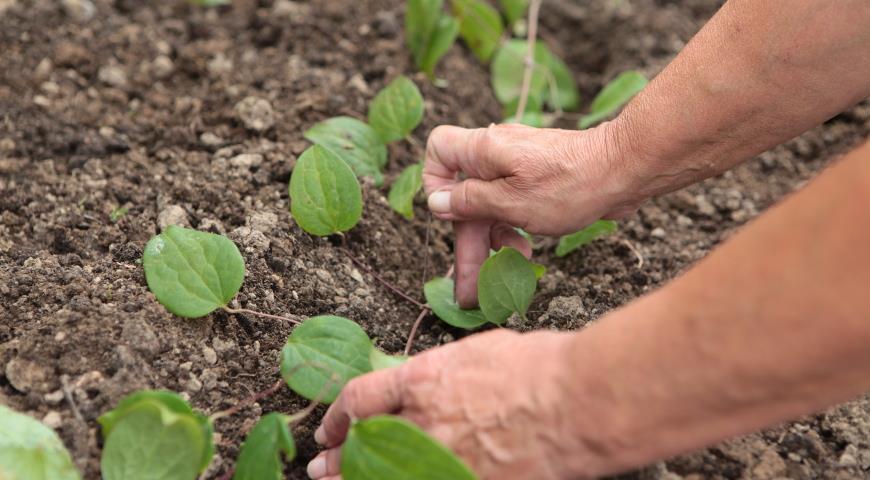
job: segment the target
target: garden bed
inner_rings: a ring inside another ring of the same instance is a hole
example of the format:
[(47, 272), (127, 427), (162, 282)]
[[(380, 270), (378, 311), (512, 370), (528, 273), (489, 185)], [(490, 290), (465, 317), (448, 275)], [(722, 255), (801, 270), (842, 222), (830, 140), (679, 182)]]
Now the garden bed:
[[(385, 352), (400, 353), (419, 309), (386, 289), (339, 250), (335, 241), (309, 236), (295, 225), (288, 208), (287, 183), (297, 156), (308, 146), (301, 133), (316, 122), (335, 115), (363, 116), (373, 95), (398, 73), (412, 75), (426, 99), (426, 114), (413, 139), (391, 146), (388, 180), (421, 157), (427, 132), (440, 123), (479, 127), (501, 120), (501, 109), (490, 90), (488, 70), (461, 46), (454, 46), (437, 70), (449, 87), (440, 89), (415, 72), (403, 42), (401, 0), (319, 0), (308, 3), (279, 0), (233, 0), (232, 5), (208, 10), (181, 2), (0, 0), (0, 387), (0, 402), (41, 419), (59, 432), (86, 478), (98, 478), (101, 440), (95, 419), (133, 389), (158, 388), (183, 392), (195, 408), (209, 413), (222, 409), (276, 382), (279, 353), (293, 325), (220, 311), (200, 320), (180, 319), (169, 314), (148, 291), (140, 261), (144, 245), (162, 223), (178, 223), (230, 236), (241, 249), (248, 271), (237, 305), (277, 314), (337, 314), (356, 320)], [(720, 177), (648, 203), (614, 234), (561, 259), (544, 249), (535, 260), (549, 266), (526, 321), (508, 325), (516, 329), (576, 329), (679, 274), (740, 226), (801, 184), (870, 133), (870, 104), (866, 103)], [(670, 4), (651, 0), (586, 2), (552, 1), (542, 7), (542, 37), (570, 66), (587, 101), (614, 75), (629, 68), (656, 74), (715, 10), (719, 2), (697, 0)], [(870, 467), (870, 398), (631, 474), (646, 478), (818, 478), (865, 478)], [(451, 257), (450, 227), (433, 221), (427, 243), (427, 215), (419, 202), (412, 222), (390, 210), (383, 190), (364, 180), (365, 211), (361, 223), (346, 236), (352, 254), (400, 288), (422, 298), (422, 281), (447, 270)], [(263, 411), (298, 411), (307, 401), (285, 389), (217, 425), (218, 453), (206, 478), (218, 478), (231, 467), (242, 438)], [(287, 468), (288, 478), (305, 479), (304, 464), (318, 451), (310, 437), (324, 407), (296, 429), (299, 457)], [(235, 106), (251, 95), (268, 101), (275, 123), (261, 133), (245, 128), (245, 115)], [(465, 335), (430, 316), (423, 323), (414, 350), (426, 349)]]

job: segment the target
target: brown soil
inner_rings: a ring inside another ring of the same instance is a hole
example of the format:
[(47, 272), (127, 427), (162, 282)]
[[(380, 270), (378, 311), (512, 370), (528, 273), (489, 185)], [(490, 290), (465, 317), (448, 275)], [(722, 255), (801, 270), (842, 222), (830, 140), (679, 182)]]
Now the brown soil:
[[(179, 1), (83, 0), (0, 0), (0, 397), (0, 401), (55, 425), (87, 478), (98, 478), (100, 440), (95, 419), (132, 389), (162, 388), (183, 392), (199, 410), (212, 413), (274, 383), (279, 355), (291, 325), (219, 312), (198, 320), (182, 320), (167, 313), (148, 292), (139, 260), (145, 241), (158, 231), (158, 218), (228, 235), (241, 246), (248, 273), (237, 305), (273, 313), (344, 315), (358, 321), (385, 351), (400, 352), (417, 310), (355, 267), (330, 241), (303, 234), (288, 213), (287, 183), (295, 158), (307, 147), (301, 132), (316, 121), (339, 114), (362, 116), (372, 95), (396, 74), (413, 72), (402, 42), (402, 2), (398, 0), (321, 0), (298, 4), (282, 0), (234, 0), (232, 6), (204, 10)], [(512, 327), (574, 329), (676, 276), (749, 219), (798, 186), (870, 132), (870, 105), (865, 103), (724, 176), (649, 203), (615, 234), (561, 260), (544, 251), (538, 260), (550, 265), (527, 322)], [(630, 2), (545, 2), (542, 35), (570, 64), (587, 99), (619, 71), (634, 67), (655, 75), (717, 8), (716, 0), (697, 0), (675, 3), (641, 0)], [(628, 475), (646, 478), (863, 478), (870, 467), (870, 398)], [(412, 223), (389, 211), (382, 191), (367, 183), (364, 220), (348, 236), (349, 249), (391, 281), (419, 297), (423, 276), (446, 270), (450, 256), (450, 230), (436, 223), (430, 247), (428, 273), (423, 271), (427, 218), (421, 205)], [(402, 144), (391, 149), (390, 177), (420, 157), (427, 132), (439, 123), (481, 126), (500, 119), (500, 109), (489, 90), (487, 71), (465, 49), (455, 46), (438, 70), (451, 87), (441, 90), (415, 75), (427, 101), (426, 118), (414, 137), (419, 145)], [(297, 411), (305, 403), (287, 389), (217, 425), (219, 449), (207, 478), (216, 478), (231, 467), (243, 435), (263, 411)], [(234, 106), (249, 95), (268, 100), (274, 112), (275, 126), (260, 133), (248, 129)], [(305, 479), (304, 464), (317, 452), (310, 436), (323, 409), (296, 430), (300, 455), (287, 469), (288, 478)], [(425, 321), (416, 348), (425, 349), (464, 335), (430, 318)], [(114, 223), (109, 215), (121, 205), (130, 211)], [(78, 420), (63, 390), (69, 391), (83, 420)], [(644, 256), (640, 269), (629, 243)], [(243, 152), (262, 156), (232, 159)]]

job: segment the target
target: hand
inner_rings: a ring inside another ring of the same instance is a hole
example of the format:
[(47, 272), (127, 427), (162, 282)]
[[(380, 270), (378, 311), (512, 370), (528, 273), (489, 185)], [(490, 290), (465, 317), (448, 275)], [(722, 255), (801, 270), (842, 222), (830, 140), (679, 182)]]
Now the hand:
[(535, 478), (540, 480), (577, 479), (579, 472), (567, 470), (583, 456), (569, 419), (578, 418), (578, 403), (568, 398), (567, 390), (570, 386), (567, 357), (569, 334), (544, 332), (521, 335), (504, 329), (476, 335), (432, 350), (412, 358), (402, 366), (365, 375), (349, 382), (327, 413), (315, 434), (315, 441), (329, 448), (308, 465), (309, 477), (338, 480), (340, 472), (340, 447), (346, 436), (351, 418), (358, 419), (379, 414), (396, 414), (414, 422), (454, 451), (483, 479)]
[[(634, 212), (643, 198), (632, 198), (613, 124), (604, 124), (594, 129), (585, 131), (532, 128), (520, 125), (494, 125), (484, 129), (470, 129), (448, 126), (437, 127), (429, 137), (423, 174), (424, 187), (429, 199), (429, 208), (438, 218), (455, 222), (456, 248), (456, 298), (461, 307), (469, 308), (477, 305), (477, 278), (480, 267), (492, 247), (513, 246), (528, 256), (531, 252), (527, 242), (511, 227), (519, 227), (532, 234), (560, 235), (574, 232), (601, 218), (621, 218)], [(460, 173), (468, 179), (460, 181)]]

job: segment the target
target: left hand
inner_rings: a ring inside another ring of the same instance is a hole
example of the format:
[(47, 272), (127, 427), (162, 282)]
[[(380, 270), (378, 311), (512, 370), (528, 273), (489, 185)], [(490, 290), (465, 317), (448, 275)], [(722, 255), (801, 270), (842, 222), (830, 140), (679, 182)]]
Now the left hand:
[(315, 435), (315, 441), (329, 448), (309, 463), (308, 472), (312, 479), (340, 480), (340, 449), (352, 419), (360, 419), (379, 414), (395, 414), (414, 422), (458, 454), (481, 479), (504, 479), (533, 478), (541, 480), (575, 479), (583, 473), (567, 470), (582, 456), (581, 445), (574, 431), (575, 420), (584, 413), (569, 397), (571, 365), (566, 352), (571, 334), (548, 332), (520, 334), (502, 329), (480, 334), (431, 350), (412, 358), (404, 365), (355, 378), (346, 385), (338, 399), (329, 409)]

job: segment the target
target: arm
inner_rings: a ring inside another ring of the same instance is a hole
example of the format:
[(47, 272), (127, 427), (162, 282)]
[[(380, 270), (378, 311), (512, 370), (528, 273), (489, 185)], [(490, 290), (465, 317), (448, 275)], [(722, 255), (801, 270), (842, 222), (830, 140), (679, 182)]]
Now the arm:
[(666, 287), (612, 313), (578, 333), (539, 332), (522, 335), (500, 330), (477, 335), (421, 354), (398, 368), (384, 370), (352, 380), (329, 410), (314, 438), (330, 448), (308, 466), (313, 478), (339, 474), (340, 448), (351, 419), (382, 413), (395, 413), (413, 420), (460, 454), (483, 479), (528, 478), (551, 480), (592, 477), (615, 473), (822, 408), (870, 389), (870, 299), (870, 223), (866, 209), (870, 202), (870, 143), (840, 162), (803, 190), (744, 229), (692, 270)]
[[(457, 299), (465, 308), (476, 305), (476, 275), (491, 246), (522, 243), (503, 226), (508, 224), (521, 227), (534, 234), (557, 235), (571, 233), (600, 218), (619, 218), (631, 213), (649, 197), (674, 190), (723, 171), (822, 122), (870, 94), (870, 3), (865, 0), (822, 1), (818, 0), (765, 1), (730, 0), (671, 63), (614, 121), (583, 132), (504, 125), (472, 130), (439, 126), (430, 136), (423, 176), (431, 210), (442, 220), (456, 221)], [(459, 171), (470, 179), (457, 183)], [(491, 226), (499, 226), (500, 233), (491, 232)]]

